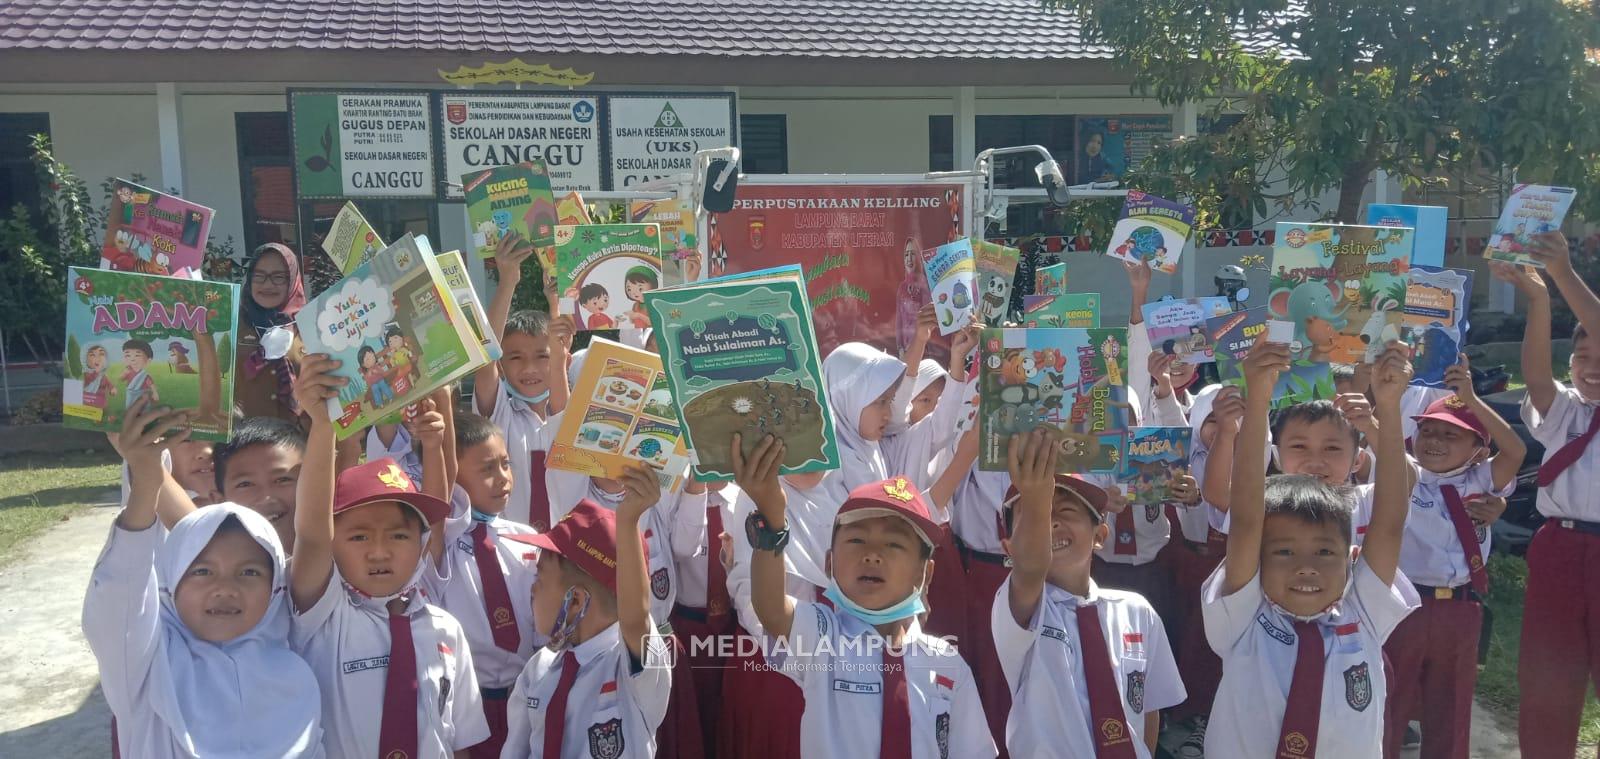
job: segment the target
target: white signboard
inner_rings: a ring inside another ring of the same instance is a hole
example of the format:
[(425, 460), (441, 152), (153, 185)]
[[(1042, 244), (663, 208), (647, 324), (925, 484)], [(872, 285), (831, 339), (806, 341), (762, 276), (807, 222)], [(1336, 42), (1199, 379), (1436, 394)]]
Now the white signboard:
[(292, 108), (299, 195), (304, 198), (391, 197), (432, 197), (435, 190), (429, 96), (425, 93), (374, 91), (305, 91), (293, 93)]
[(611, 95), (607, 97), (612, 189), (625, 190), (652, 180), (692, 171), (694, 154), (699, 150), (735, 145), (735, 116), (732, 94), (720, 95)]
[(483, 169), (538, 159), (546, 163), (554, 192), (602, 190), (602, 159), (597, 97), (591, 96), (536, 93), (522, 94), (445, 94), (440, 96), (442, 143), (445, 178), (450, 184), (444, 197), (461, 200), (460, 176)]

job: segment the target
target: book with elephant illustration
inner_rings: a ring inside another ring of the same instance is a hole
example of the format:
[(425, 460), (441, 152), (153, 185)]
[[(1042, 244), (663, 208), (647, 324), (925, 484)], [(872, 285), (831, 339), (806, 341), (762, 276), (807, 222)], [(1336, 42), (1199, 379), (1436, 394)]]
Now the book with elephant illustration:
[(66, 299), (66, 351), (63, 364), (63, 424), (70, 428), (112, 432), (121, 430), (127, 410), (142, 399), (177, 410), (191, 410), (192, 437), (197, 440), (226, 441), (230, 434), (239, 285), (97, 269), (73, 267), (69, 270)]
[(597, 337), (591, 342), (551, 448), (547, 463), (552, 468), (612, 479), (620, 478), (627, 467), (642, 462), (656, 471), (663, 490), (674, 490), (688, 467), (688, 454), (668, 383), (664, 378), (659, 355)]
[(1137, 505), (1158, 507), (1171, 500), (1171, 488), (1173, 481), (1188, 471), (1192, 427), (1135, 427), (1129, 433), (1117, 475), (1118, 482), (1130, 502)]
[(626, 327), (641, 329), (651, 326), (641, 298), (644, 294), (661, 286), (663, 260), (659, 225), (642, 224), (620, 224), (560, 225), (555, 228), (554, 271), (558, 286), (560, 313), (572, 315), (579, 331), (618, 329)]
[(1276, 241), (1273, 252), (1267, 305), (1271, 318), (1292, 322), (1296, 327), (1290, 345), (1292, 358), (1299, 363), (1332, 363), (1355, 365), (1374, 362), (1388, 341), (1400, 339), (1408, 282), (1407, 278), (1414, 237), (1410, 228), (1312, 223), (1281, 222), (1276, 225)]
[(840, 462), (825, 390), (806, 286), (797, 266), (645, 292), (642, 298), (658, 343), (665, 379), (703, 481), (732, 481), (732, 435), (741, 433), (744, 452), (750, 454), (763, 436), (770, 433), (786, 441), (786, 454), (779, 471), (786, 474), (836, 469)]
[(1127, 329), (1013, 328), (983, 330), (980, 340), (979, 418), (979, 466), (986, 471), (1004, 471), (1007, 466), (1007, 444), (1011, 435), (1044, 427), (1055, 433), (1060, 445), (1059, 469), (1062, 473), (1115, 472), (1129, 427), (1127, 335)]

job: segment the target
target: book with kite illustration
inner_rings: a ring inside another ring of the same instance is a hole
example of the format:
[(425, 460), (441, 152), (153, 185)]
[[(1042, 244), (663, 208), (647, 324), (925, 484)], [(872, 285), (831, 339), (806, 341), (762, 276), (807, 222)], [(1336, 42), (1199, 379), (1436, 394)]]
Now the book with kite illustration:
[(1541, 263), (1529, 254), (1535, 235), (1560, 230), (1577, 192), (1572, 188), (1524, 184), (1519, 184), (1513, 190), (1489, 238), (1485, 254), (1487, 258), (1543, 268)]
[(1444, 388), (1444, 373), (1457, 362), (1469, 328), (1468, 312), (1475, 272), (1467, 270), (1414, 266), (1408, 272), (1408, 292), (1402, 318), (1404, 340), (1412, 346), (1414, 372), (1411, 385)]
[(1127, 386), (1126, 329), (983, 329), (980, 341), (979, 414), (979, 466), (986, 471), (1005, 471), (1009, 436), (1043, 427), (1053, 432), (1061, 447), (1059, 463), (1061, 473), (1115, 472), (1129, 426), (1129, 408)]
[(1172, 499), (1171, 490), (1173, 481), (1188, 471), (1192, 427), (1135, 427), (1130, 431), (1116, 478), (1131, 503), (1147, 507), (1158, 507)]
[(740, 433), (747, 456), (766, 433), (776, 435), (786, 442), (786, 456), (779, 469), (785, 474), (837, 469), (839, 459), (805, 283), (798, 267), (751, 273), (647, 292), (643, 299), (655, 331), (667, 383), (703, 481), (732, 481), (732, 434)]
[(658, 474), (663, 490), (674, 490), (688, 468), (688, 452), (658, 355), (597, 337), (590, 344), (547, 459), (548, 467), (617, 480), (629, 466), (644, 462)]
[(488, 317), (469, 275), (460, 252), (455, 250), (438, 254), (437, 261), (446, 283), (457, 303), (471, 333), (480, 347), (485, 362), (498, 360), (502, 354), (501, 346), (489, 324)]
[(1309, 223), (1279, 222), (1277, 226), (1267, 304), (1271, 318), (1293, 322), (1296, 328), (1290, 344), (1292, 358), (1301, 362), (1328, 362), (1352, 365), (1375, 362), (1388, 341), (1399, 339), (1414, 232), (1408, 228)]
[(239, 285), (98, 269), (71, 267), (68, 274), (66, 301), (66, 351), (62, 367), (63, 424), (69, 428), (113, 432), (121, 430), (128, 409), (147, 398), (151, 409), (163, 406), (191, 412), (192, 438), (197, 440), (226, 441), (231, 431)]
[(631, 328), (641, 329), (651, 326), (642, 301), (643, 294), (661, 287), (662, 254), (660, 228), (654, 224), (592, 224), (580, 226), (561, 225), (556, 228), (554, 269), (560, 295), (560, 312), (573, 316), (579, 331)]
[(322, 249), (337, 266), (345, 276), (387, 246), (352, 202), (346, 202), (334, 218), (327, 236), (321, 242)]
[(106, 235), (103, 243), (100, 268), (162, 276), (200, 278), (213, 210), (171, 195), (117, 178), (113, 183), (111, 202), (106, 217)]
[(962, 239), (922, 251), (923, 269), (935, 309), (940, 335), (948, 335), (960, 330), (972, 322), (974, 311), (974, 289), (976, 272), (971, 240)]
[(556, 225), (557, 209), (546, 167), (542, 161), (532, 161), (465, 174), (461, 178), (470, 225), (471, 243), (481, 259), (492, 259), (501, 239), (515, 233), (539, 248), (551, 245)]
[[(1262, 306), (1213, 317), (1207, 321), (1207, 334), (1214, 347), (1215, 363), (1222, 384), (1245, 388), (1241, 363), (1259, 336), (1268, 334), (1272, 320), (1267, 307)], [(1292, 361), (1289, 371), (1281, 372), (1273, 394), (1273, 408), (1279, 408), (1299, 402), (1324, 399), (1333, 400), (1336, 392), (1330, 365), (1326, 362)], [(1279, 321), (1285, 333), (1285, 341), (1292, 337), (1293, 324)]]
[(1067, 283), (1067, 269), (1065, 262), (1035, 268), (1034, 295), (1058, 295), (1065, 294)]
[(1145, 262), (1154, 270), (1170, 274), (1175, 272), (1194, 222), (1195, 212), (1192, 207), (1164, 199), (1135, 190), (1130, 190), (1125, 199), (1121, 217), (1113, 229), (1106, 256), (1134, 263)]
[(1213, 347), (1206, 330), (1207, 319), (1231, 313), (1231, 300), (1220, 295), (1186, 299), (1164, 299), (1143, 304), (1141, 308), (1152, 349), (1176, 357), (1185, 363), (1196, 364), (1212, 363), (1214, 359)]
[(1101, 297), (1099, 293), (1068, 293), (1059, 295), (1023, 295), (1023, 323), (1025, 327), (1068, 328), (1100, 328), (1100, 309)]
[(629, 219), (635, 223), (653, 223), (659, 225), (661, 240), (663, 286), (673, 286), (698, 279), (702, 272), (699, 267), (700, 257), (697, 246), (696, 219), (688, 205), (676, 198), (655, 200), (633, 201), (629, 207)]
[(977, 272), (976, 280), (977, 304), (975, 314), (977, 321), (987, 325), (1000, 325), (1010, 313), (1011, 296), (1015, 275), (1020, 259), (1020, 249), (974, 238), (972, 242)]

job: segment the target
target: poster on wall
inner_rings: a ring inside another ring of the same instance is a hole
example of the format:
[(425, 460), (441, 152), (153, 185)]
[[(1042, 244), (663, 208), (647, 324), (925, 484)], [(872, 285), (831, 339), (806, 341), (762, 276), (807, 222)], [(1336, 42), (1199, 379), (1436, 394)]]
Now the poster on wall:
[[(603, 159), (598, 100), (597, 96), (542, 93), (446, 94), (439, 96), (441, 144), (444, 161), (442, 175), (452, 182), (466, 173), (541, 159), (546, 164), (554, 193), (602, 190)], [(462, 187), (449, 183), (441, 194), (449, 200), (462, 200)]]
[(436, 191), (433, 156), (433, 137), (428, 92), (364, 91), (289, 91), (294, 148), (294, 167), (298, 196), (303, 199), (387, 198), (433, 198)]
[(1144, 115), (1140, 116), (1080, 116), (1076, 120), (1075, 184), (1119, 180), (1138, 165), (1157, 142), (1172, 137), (1172, 118), (1167, 115)]
[(736, 145), (734, 95), (727, 94), (691, 95), (609, 95), (605, 98), (610, 149), (610, 188), (627, 191), (644, 182), (693, 171), (694, 154), (700, 150)]
[(712, 216), (708, 229), (710, 275), (717, 276), (789, 264), (802, 266), (812, 306), (817, 340), (823, 355), (844, 342), (863, 341), (896, 355), (914, 336), (917, 310), (931, 298), (920, 260), (921, 251), (964, 238), (967, 199), (963, 185), (935, 183), (889, 184), (739, 184), (732, 211)]

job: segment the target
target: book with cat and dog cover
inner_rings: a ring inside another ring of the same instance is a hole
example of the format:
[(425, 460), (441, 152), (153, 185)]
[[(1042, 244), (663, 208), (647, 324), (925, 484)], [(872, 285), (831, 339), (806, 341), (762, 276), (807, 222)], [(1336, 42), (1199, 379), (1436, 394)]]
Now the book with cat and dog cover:
[[(552, 243), (557, 219), (557, 207), (544, 161), (532, 161), (517, 164), (496, 167), (463, 175), (461, 179), (470, 224), (471, 244), (480, 258), (491, 260), (501, 239), (514, 233), (545, 252)], [(548, 266), (546, 254), (541, 252), (541, 263)]]
[(592, 340), (549, 453), (547, 464), (552, 468), (612, 479), (620, 478), (628, 466), (642, 462), (653, 468), (665, 490), (674, 490), (686, 471), (689, 461), (680, 420), (675, 413), (669, 385), (664, 379), (659, 355), (597, 337)]
[(1007, 442), (1011, 435), (1043, 427), (1052, 431), (1061, 446), (1059, 465), (1061, 473), (1115, 472), (1129, 427), (1127, 329), (1011, 328), (983, 330), (980, 340), (979, 417), (979, 466), (986, 471), (1004, 471), (1007, 466)]

